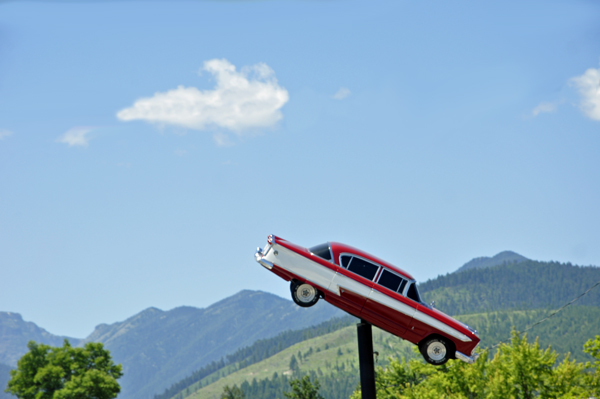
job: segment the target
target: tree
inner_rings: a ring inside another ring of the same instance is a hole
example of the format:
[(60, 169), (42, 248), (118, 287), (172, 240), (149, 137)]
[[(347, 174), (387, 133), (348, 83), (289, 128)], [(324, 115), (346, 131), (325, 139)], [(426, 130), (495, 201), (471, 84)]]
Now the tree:
[(291, 371), (296, 371), (299, 369), (299, 365), (295, 355), (292, 355), (289, 366)]
[(62, 347), (53, 347), (31, 341), (27, 344), (29, 351), (18, 362), (17, 369), (10, 372), (11, 378), (5, 391), (22, 399), (114, 399), (120, 391), (120, 387), (116, 380), (123, 375), (121, 365), (115, 365), (112, 360), (109, 351), (104, 349), (102, 343), (88, 343), (82, 348), (73, 348), (66, 339)]
[(232, 386), (234, 387), (230, 387), (227, 384), (224, 388), (223, 392), (221, 395), (221, 399), (244, 399), (245, 397), (244, 392), (236, 385)]
[[(586, 368), (592, 368), (591, 364), (585, 364), (570, 360), (570, 356), (566, 355), (563, 361), (557, 364), (557, 354), (550, 348), (543, 350), (536, 339), (533, 344), (528, 343), (525, 333), (522, 337), (513, 330), (510, 343), (501, 344), (495, 356), (490, 360), (488, 350), (482, 351), (478, 360), (473, 365), (456, 360), (451, 360), (442, 366), (434, 366), (415, 359), (408, 362), (392, 360), (386, 370), (379, 369), (376, 375), (377, 397), (381, 399), (430, 399), (439, 398), (482, 399), (502, 398), (521, 399), (542, 398), (546, 399), (567, 398), (580, 398), (599, 397), (600, 377), (600, 337), (586, 342), (585, 351), (597, 359), (595, 373), (585, 373)], [(352, 394), (352, 399), (360, 399), (360, 389)]]
[(291, 399), (324, 399), (318, 392), (320, 388), (319, 382), (315, 378), (314, 384), (310, 382), (310, 377), (307, 375), (302, 378), (301, 380), (297, 379), (291, 380), (289, 383), (292, 389), (292, 392), (284, 392), (285, 397)]
[(511, 334), (511, 344), (501, 344), (499, 350), (494, 359), (496, 377), (490, 387), (491, 392), (498, 397), (511, 397), (527, 399), (531, 399), (549, 391), (548, 381), (553, 372), (553, 367), (558, 355), (549, 348), (542, 351), (537, 338), (533, 345), (527, 343), (526, 335), (521, 336), (513, 330)]
[[(584, 351), (596, 359), (594, 363), (595, 368), (594, 372), (588, 375), (589, 383), (596, 397), (600, 397), (600, 335), (596, 335), (594, 339), (588, 340), (584, 345)], [(591, 364), (587, 364), (588, 367), (591, 367)]]

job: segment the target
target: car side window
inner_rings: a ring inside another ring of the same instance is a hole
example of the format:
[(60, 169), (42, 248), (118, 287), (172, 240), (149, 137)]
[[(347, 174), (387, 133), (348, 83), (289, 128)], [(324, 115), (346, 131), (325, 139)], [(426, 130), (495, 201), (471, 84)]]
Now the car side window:
[(385, 269), (384, 269), (379, 279), (378, 284), (383, 286), (391, 290), (396, 292), (400, 288), (401, 284), (403, 289), (407, 281), (401, 277)]
[(353, 257), (348, 267), (348, 270), (361, 276), (367, 279), (372, 281), (376, 274), (378, 270), (379, 266), (376, 265), (356, 257)]
[(344, 268), (348, 268), (348, 264), (350, 263), (351, 257), (352, 256), (346, 255), (342, 255), (341, 258), (341, 264)]
[(407, 295), (407, 297), (417, 302), (421, 302), (420, 297), (418, 291), (416, 287), (416, 283), (412, 283), (409, 287)]

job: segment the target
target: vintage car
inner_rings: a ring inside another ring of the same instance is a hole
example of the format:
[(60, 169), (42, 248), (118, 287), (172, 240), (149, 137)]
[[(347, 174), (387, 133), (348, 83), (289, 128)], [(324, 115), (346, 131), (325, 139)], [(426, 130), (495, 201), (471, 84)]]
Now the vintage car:
[(307, 307), (314, 305), (320, 298), (349, 313), (397, 336), (417, 345), (425, 360), (431, 364), (440, 365), (453, 357), (472, 364), (477, 358), (475, 349), (480, 340), (475, 330), (423, 302), (420, 297), (415, 280), (407, 272), (361, 250), (340, 243), (330, 242), (309, 248), (302, 247), (270, 234), (265, 250), (258, 248), (255, 254), (256, 261), (269, 270), (290, 283), (292, 298), (298, 306)]

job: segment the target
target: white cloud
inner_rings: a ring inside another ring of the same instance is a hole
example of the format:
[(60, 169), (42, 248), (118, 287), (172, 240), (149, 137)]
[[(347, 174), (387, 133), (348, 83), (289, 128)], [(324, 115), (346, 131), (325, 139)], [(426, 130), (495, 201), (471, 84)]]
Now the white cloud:
[(341, 100), (346, 98), (351, 95), (351, 91), (348, 88), (344, 87), (340, 87), (340, 89), (331, 97), (337, 100)]
[(91, 127), (74, 127), (62, 135), (57, 139), (57, 142), (69, 144), (67, 145), (71, 146), (80, 146), (87, 147), (90, 140), (90, 137), (87, 135), (94, 129)]
[(2, 140), (13, 134), (13, 132), (8, 130), (2, 129), (0, 129), (0, 140)]
[(586, 70), (584, 74), (571, 79), (571, 83), (576, 86), (581, 97), (580, 107), (587, 116), (592, 119), (600, 120), (600, 68), (598, 69), (591, 68)]
[(554, 103), (544, 102), (542, 102), (532, 110), (532, 115), (535, 117), (542, 113), (548, 113), (555, 112), (558, 106)]
[(238, 73), (235, 66), (225, 59), (215, 59), (204, 62), (203, 70), (215, 76), (216, 84), (214, 89), (202, 91), (194, 87), (185, 87), (181, 86), (166, 92), (157, 92), (151, 97), (138, 99), (133, 105), (118, 112), (117, 116), (121, 121), (143, 120), (152, 123), (174, 125), (197, 130), (201, 130), (213, 127), (223, 128), (239, 133), (244, 130), (272, 126), (282, 118), (281, 107), (290, 99), (287, 90), (279, 85), (273, 70), (264, 63), (242, 68)]

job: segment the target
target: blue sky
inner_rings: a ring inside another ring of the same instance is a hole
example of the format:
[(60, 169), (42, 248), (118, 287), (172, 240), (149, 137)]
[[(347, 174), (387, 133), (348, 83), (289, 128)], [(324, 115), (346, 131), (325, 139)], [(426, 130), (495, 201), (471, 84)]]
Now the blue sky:
[(306, 247), (329, 240), (351, 244), (400, 266), (422, 281), (453, 271), (472, 258), (512, 250), (533, 259), (600, 265), (600, 90), (600, 4), (590, 1), (489, 2), (317, 1), (208, 1), (34, 2), (0, 2), (0, 310), (17, 312), (53, 333), (84, 338), (98, 324), (120, 321), (152, 305), (166, 310), (181, 305), (204, 307), (243, 289), (265, 290), (288, 298), (288, 285), (253, 262), (253, 252), (271, 232)]

